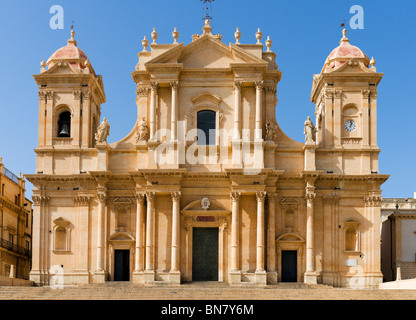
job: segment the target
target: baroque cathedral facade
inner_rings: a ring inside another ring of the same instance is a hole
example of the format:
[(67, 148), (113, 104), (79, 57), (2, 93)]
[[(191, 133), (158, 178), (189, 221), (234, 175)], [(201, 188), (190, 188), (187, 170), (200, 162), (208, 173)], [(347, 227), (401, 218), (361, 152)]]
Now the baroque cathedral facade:
[(282, 74), (277, 65), (270, 38), (263, 45), (260, 28), (254, 44), (241, 44), (239, 29), (235, 33), (235, 43), (223, 44), (221, 34), (213, 34), (207, 19), (201, 34), (194, 34), (189, 44), (178, 43), (179, 34), (175, 27), (172, 44), (157, 44), (157, 31), (153, 29), (151, 42), (144, 38), (132, 76), (137, 88), (137, 122), (128, 135), (120, 141), (107, 143), (112, 119), (101, 119), (101, 106), (106, 100), (102, 77), (96, 74), (86, 54), (78, 47), (73, 30), (67, 44), (53, 54), (34, 78), (39, 87), (39, 132), (36, 152), (36, 173), (25, 175), (33, 185), (33, 245), (31, 279), (39, 285), (50, 285), (59, 280), (63, 285), (127, 281), (150, 284), (162, 283), (175, 284), (191, 281), (217, 281), (237, 285), (254, 284), (263, 285), (287, 282), (321, 283), (340, 287), (373, 288), (383, 281), (380, 266), (380, 217), (381, 185), (389, 177), (378, 173), (377, 118), (377, 87), (383, 75), (375, 70), (375, 61), (349, 42), (345, 29), (339, 45), (328, 55), (320, 73), (313, 76), (311, 99), (315, 106), (314, 114), (304, 122), (305, 142), (294, 141), (281, 130), (276, 120), (277, 86)]

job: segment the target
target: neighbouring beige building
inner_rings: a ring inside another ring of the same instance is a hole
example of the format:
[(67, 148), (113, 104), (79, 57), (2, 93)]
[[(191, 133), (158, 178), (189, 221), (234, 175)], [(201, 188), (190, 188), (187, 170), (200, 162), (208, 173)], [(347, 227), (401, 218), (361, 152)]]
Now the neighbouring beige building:
[(29, 279), (29, 273), (31, 269), (32, 229), (32, 202), (25, 197), (25, 181), (20, 174), (16, 175), (5, 167), (0, 156), (0, 239), (0, 277), (9, 277), (23, 279)]
[(33, 261), (30, 279), (41, 285), (50, 285), (54, 280), (64, 284), (97, 283), (122, 280), (148, 284), (196, 281), (218, 281), (237, 285), (288, 282), (322, 283), (340, 287), (373, 288), (383, 281), (380, 265), (380, 220), (381, 186), (389, 177), (378, 172), (377, 119), (377, 87), (383, 75), (375, 70), (375, 62), (350, 43), (345, 30), (339, 45), (327, 57), (319, 74), (313, 76), (311, 117), (296, 124), (305, 134), (305, 142), (294, 141), (281, 130), (276, 120), (277, 86), (282, 74), (278, 67), (270, 38), (262, 43), (262, 31), (253, 32), (253, 44), (242, 44), (240, 30), (235, 31), (235, 43), (224, 44), (220, 34), (213, 34), (207, 19), (201, 34), (194, 34), (189, 44), (178, 42), (179, 32), (174, 28), (172, 44), (158, 44), (156, 29), (151, 34), (151, 40), (143, 39), (138, 62), (131, 75), (137, 87), (137, 122), (125, 139), (107, 144), (112, 119), (101, 119), (101, 105), (106, 101), (102, 77), (96, 74), (89, 59), (77, 45), (73, 31), (67, 45), (53, 54), (34, 77), (39, 87), (39, 138), (36, 150), (36, 173), (25, 175), (33, 185), (34, 225)]
[(386, 198), (382, 200), (381, 213), (382, 226), (381, 231), (381, 265), (384, 281), (393, 281), (397, 279), (412, 279), (416, 278), (416, 192), (414, 198)]

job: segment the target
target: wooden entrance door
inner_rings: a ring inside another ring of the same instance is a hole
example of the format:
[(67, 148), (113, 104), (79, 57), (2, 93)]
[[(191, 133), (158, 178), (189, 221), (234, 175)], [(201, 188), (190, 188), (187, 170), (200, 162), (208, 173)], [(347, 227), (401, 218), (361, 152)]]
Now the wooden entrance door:
[(219, 228), (193, 228), (192, 267), (192, 281), (218, 281), (218, 262)]
[(295, 250), (288, 250), (286, 251), (282, 251), (282, 255), (281, 259), (282, 263), (282, 276), (281, 281), (284, 282), (297, 282), (297, 251)]
[(114, 253), (115, 260), (114, 269), (114, 281), (129, 281), (130, 279), (130, 250), (115, 250)]

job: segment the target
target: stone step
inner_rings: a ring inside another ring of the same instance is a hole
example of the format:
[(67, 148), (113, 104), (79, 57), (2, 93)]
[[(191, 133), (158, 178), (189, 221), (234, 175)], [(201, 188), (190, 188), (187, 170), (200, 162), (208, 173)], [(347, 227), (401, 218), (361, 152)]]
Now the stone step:
[(121, 300), (125, 299), (144, 300), (231, 300), (323, 300), (416, 300), (416, 290), (360, 290), (333, 288), (329, 286), (318, 285), (312, 286), (306, 286), (302, 284), (284, 284), (262, 287), (232, 286), (220, 284), (186, 284), (178, 286), (162, 286), (152, 287), (127, 283), (110, 283), (100, 285), (96, 284), (72, 287), (67, 287), (63, 289), (55, 289), (48, 287), (0, 287), (0, 300), (12, 299), (80, 300), (106, 300), (110, 299)]

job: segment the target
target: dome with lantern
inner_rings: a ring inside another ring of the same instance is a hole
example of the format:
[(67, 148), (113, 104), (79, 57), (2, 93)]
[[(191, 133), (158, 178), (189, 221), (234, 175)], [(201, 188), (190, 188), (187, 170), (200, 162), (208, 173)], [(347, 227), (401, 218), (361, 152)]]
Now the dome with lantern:
[(343, 65), (348, 61), (353, 58), (361, 63), (367, 68), (371, 64), (368, 56), (359, 48), (350, 44), (349, 40), (346, 36), (347, 30), (343, 28), (343, 36), (340, 41), (340, 45), (334, 49), (332, 51), (329, 55), (326, 60), (322, 72), (330, 72), (335, 70), (339, 68)]
[(86, 68), (90, 65), (87, 56), (84, 51), (77, 47), (77, 43), (74, 37), (75, 31), (71, 29), (71, 38), (67, 40), (67, 45), (61, 48), (54, 52), (48, 60), (47, 59), (46, 65), (50, 68), (56, 63), (62, 60), (66, 61), (73, 67), (81, 70)]

